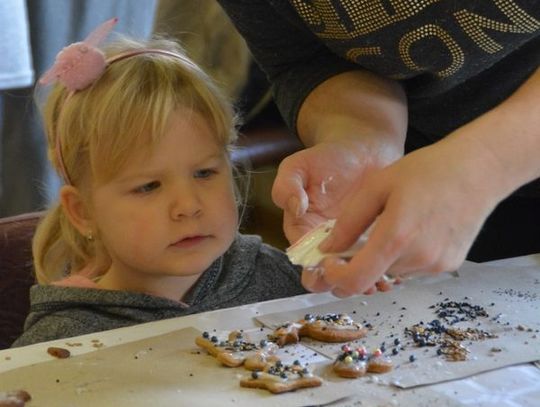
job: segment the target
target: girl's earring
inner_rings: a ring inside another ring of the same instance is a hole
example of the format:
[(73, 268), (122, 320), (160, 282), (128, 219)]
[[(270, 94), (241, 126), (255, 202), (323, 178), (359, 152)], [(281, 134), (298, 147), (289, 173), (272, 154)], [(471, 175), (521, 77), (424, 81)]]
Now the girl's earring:
[(91, 231), (87, 233), (86, 238), (88, 242), (93, 242), (95, 239)]

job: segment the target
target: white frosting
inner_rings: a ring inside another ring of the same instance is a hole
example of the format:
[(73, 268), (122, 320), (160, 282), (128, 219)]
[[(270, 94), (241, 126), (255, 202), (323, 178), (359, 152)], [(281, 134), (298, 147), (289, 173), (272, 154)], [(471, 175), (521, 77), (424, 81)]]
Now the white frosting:
[(318, 328), (331, 327), (332, 330), (337, 330), (335, 331), (343, 330), (356, 331), (362, 328), (359, 324), (350, 324), (346, 325), (319, 320), (311, 324), (313, 327)]
[(314, 327), (319, 328), (330, 327), (334, 330), (358, 330), (363, 327), (359, 324), (354, 322), (354, 320), (349, 316), (343, 313), (340, 318), (335, 321), (330, 321), (322, 319), (317, 319), (314, 316), (313, 319), (307, 321), (307, 323)]
[(275, 333), (279, 335), (289, 333), (302, 327), (302, 325), (298, 323), (294, 322), (292, 323), (288, 323), (284, 326), (282, 326), (276, 329)]
[(293, 245), (288, 248), (286, 252), (290, 260), (294, 264), (300, 265), (306, 268), (315, 267), (326, 257), (331, 255), (346, 258), (352, 257), (367, 241), (369, 229), (358, 239), (356, 243), (347, 250), (339, 253), (323, 253), (317, 248), (320, 244), (330, 233), (335, 223), (335, 219), (331, 219), (319, 225), (305, 235)]
[(281, 377), (280, 375), (276, 375), (265, 372), (257, 372), (258, 377), (257, 380), (267, 381), (282, 382), (286, 382), (290, 380), (294, 380), (299, 379), (303, 377), (313, 377), (313, 373), (309, 371), (301, 375), (293, 371), (285, 371), (286, 377)]
[(367, 366), (366, 362), (364, 361), (356, 360), (358, 361), (353, 361), (350, 363), (345, 362), (347, 361), (338, 361), (334, 363), (334, 366), (339, 369), (344, 369), (353, 370), (355, 371), (366, 370)]
[(274, 375), (264, 372), (259, 372), (258, 375), (258, 380), (267, 381), (284, 382), (288, 380), (288, 377), (284, 378), (280, 377), (282, 376)]

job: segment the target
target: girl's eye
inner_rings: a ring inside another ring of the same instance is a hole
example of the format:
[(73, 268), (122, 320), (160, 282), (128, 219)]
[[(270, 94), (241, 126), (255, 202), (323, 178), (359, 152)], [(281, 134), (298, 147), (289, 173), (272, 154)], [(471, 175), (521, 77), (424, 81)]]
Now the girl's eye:
[(208, 168), (206, 169), (197, 170), (194, 175), (195, 178), (208, 178), (212, 176), (213, 175), (217, 174), (217, 170)]
[(134, 190), (135, 193), (148, 193), (160, 187), (161, 183), (158, 181), (153, 181), (148, 183), (147, 183), (136, 188)]

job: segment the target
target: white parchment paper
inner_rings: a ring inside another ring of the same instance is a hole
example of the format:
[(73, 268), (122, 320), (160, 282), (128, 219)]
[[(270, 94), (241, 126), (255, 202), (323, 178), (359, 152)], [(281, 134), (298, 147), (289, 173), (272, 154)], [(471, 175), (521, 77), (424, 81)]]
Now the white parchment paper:
[[(368, 350), (386, 348), (385, 354), (391, 355), (396, 368), (390, 373), (380, 376), (380, 381), (405, 388), (457, 379), (498, 368), (540, 359), (540, 276), (536, 268), (492, 268), (468, 263), (456, 276), (449, 275), (443, 281), (428, 278), (412, 280), (396, 288), (392, 294), (387, 293), (369, 296), (360, 296), (299, 310), (260, 316), (256, 320), (271, 329), (287, 321), (298, 321), (306, 314), (347, 313), (357, 321), (372, 326), (367, 336), (351, 344), (366, 346)], [(438, 304), (452, 301), (478, 305), (487, 310), (488, 316), (457, 323), (453, 327), (481, 329), (497, 336), (498, 338), (461, 342), (469, 351), (467, 361), (451, 362), (437, 354), (437, 346), (418, 347), (405, 332), (406, 328), (421, 322), (426, 324), (437, 318), (441, 323), (451, 326), (435, 313)], [(323, 354), (333, 358), (339, 353), (341, 345), (331, 344), (305, 339), (304, 344)], [(395, 347), (398, 351), (397, 356), (391, 353)]]

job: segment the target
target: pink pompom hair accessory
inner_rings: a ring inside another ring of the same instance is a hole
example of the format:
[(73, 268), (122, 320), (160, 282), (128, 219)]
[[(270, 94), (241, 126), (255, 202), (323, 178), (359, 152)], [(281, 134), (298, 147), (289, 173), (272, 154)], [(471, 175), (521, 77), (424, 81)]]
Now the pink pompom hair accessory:
[(55, 81), (58, 81), (71, 91), (81, 90), (87, 87), (99, 78), (103, 73), (107, 65), (106, 59), (104, 53), (97, 47), (107, 36), (112, 30), (119, 18), (113, 18), (103, 23), (92, 32), (88, 36), (84, 41), (74, 43), (62, 49), (58, 54), (54, 64), (39, 80), (40, 85), (47, 85)]
[[(180, 54), (162, 49), (146, 48), (129, 50), (113, 56), (107, 59), (104, 53), (96, 47), (109, 35), (119, 18), (112, 18), (99, 26), (83, 41), (74, 43), (64, 48), (57, 56), (54, 64), (39, 80), (39, 85), (48, 85), (57, 81), (63, 84), (69, 91), (65, 99), (64, 104), (77, 92), (86, 88), (99, 79), (110, 64), (130, 57), (142, 54), (161, 54), (182, 60), (187, 65), (195, 69), (200, 69), (191, 60)], [(66, 184), (72, 185), (71, 181), (65, 166), (62, 154), (62, 147), (60, 137), (56, 136), (55, 152), (59, 167), (60, 174)]]

